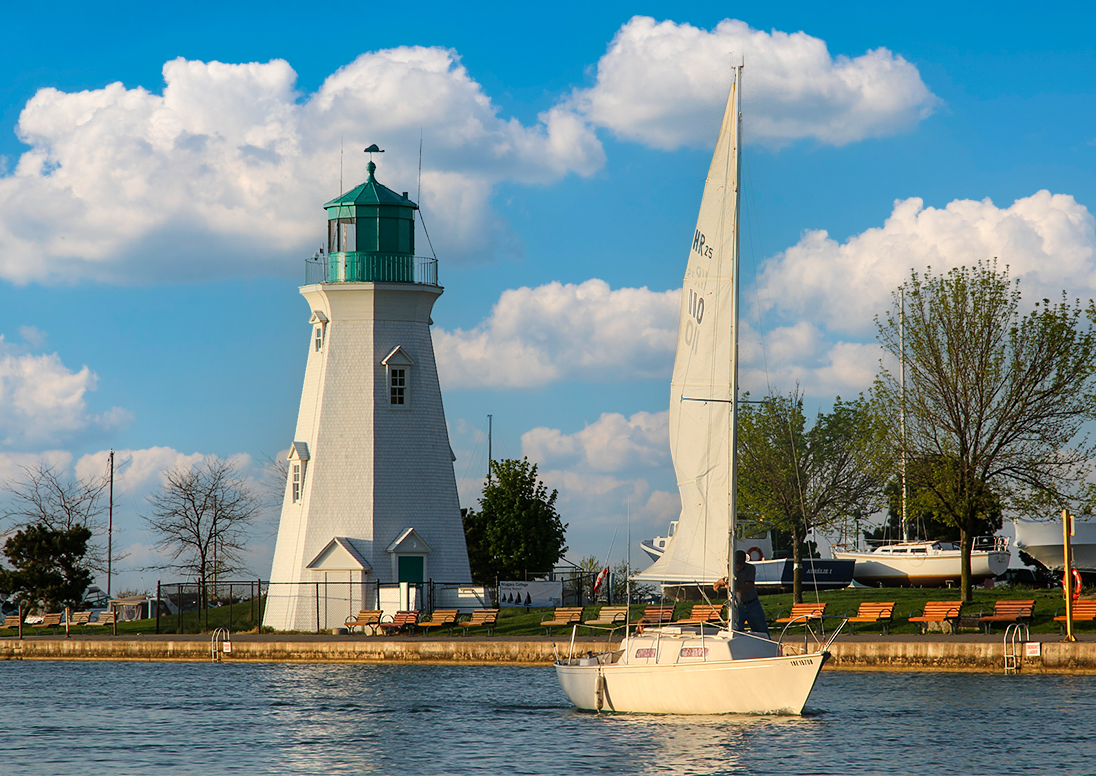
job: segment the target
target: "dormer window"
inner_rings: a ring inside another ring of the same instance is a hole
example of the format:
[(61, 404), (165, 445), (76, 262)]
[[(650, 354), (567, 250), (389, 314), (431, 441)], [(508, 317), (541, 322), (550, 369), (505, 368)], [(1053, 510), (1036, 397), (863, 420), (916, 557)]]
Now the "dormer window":
[(314, 352), (321, 352), (324, 344), (328, 319), (323, 312), (316, 310), (311, 317), (309, 322), (314, 326), (313, 341)]
[(411, 374), (414, 362), (401, 346), (396, 346), (381, 363), (386, 367), (387, 377), (388, 404), (390, 409), (408, 409), (411, 402)]
[(309, 459), (308, 445), (304, 442), (296, 441), (291, 445), (288, 458), (289, 462), (289, 494), (292, 504), (298, 504), (302, 500), (304, 480)]
[(292, 502), (295, 503), (299, 502), (301, 497), (302, 475), (302, 469), (301, 464), (297, 463), (292, 465)]

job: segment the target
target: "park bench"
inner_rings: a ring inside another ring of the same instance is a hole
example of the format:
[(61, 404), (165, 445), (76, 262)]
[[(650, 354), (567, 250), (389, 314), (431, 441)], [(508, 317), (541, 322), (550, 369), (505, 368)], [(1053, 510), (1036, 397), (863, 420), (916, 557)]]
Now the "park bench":
[(435, 609), (431, 614), (430, 618), (422, 621), (418, 622), (418, 627), (422, 630), (424, 634), (435, 628), (446, 628), (451, 636), (453, 628), (457, 623), (459, 613), (458, 609)]
[(855, 623), (874, 623), (881, 624), (884, 635), (888, 633), (893, 613), (895, 602), (862, 602), (855, 616), (845, 618), (852, 624), (850, 632), (855, 633)]
[(546, 634), (551, 636), (551, 631), (553, 627), (557, 626), (578, 625), (582, 624), (583, 607), (556, 607), (553, 613), (546, 615), (542, 619), (541, 626), (546, 628)]
[(414, 629), (418, 622), (419, 610), (400, 610), (395, 613), (391, 621), (379, 623), (377, 627), (387, 635), (392, 635), (401, 631), (405, 631), (413, 635)]
[(949, 624), (953, 628), (959, 617), (962, 601), (928, 601), (925, 605), (922, 615), (915, 617), (911, 615), (908, 619), (909, 622), (919, 623), (922, 633), (926, 632), (929, 623), (940, 623), (942, 631), (945, 624)]
[(364, 634), (365, 629), (369, 628), (372, 635), (376, 635), (377, 629), (380, 623), (384, 613), (380, 610), (360, 610), (356, 616), (347, 617), (345, 621), (345, 625), (352, 634), (354, 627), (361, 627)]
[(644, 613), (638, 624), (641, 625), (658, 625), (670, 623), (673, 619), (674, 610), (674, 606), (672, 605), (653, 605), (645, 607)]
[(711, 604), (694, 604), (687, 616), (675, 622), (679, 624), (693, 624), (720, 623), (723, 621), (722, 614), (722, 606)]
[(1030, 621), (1033, 617), (1033, 612), (1036, 601), (1032, 600), (1000, 600), (995, 603), (992, 615), (979, 616), (979, 622), (983, 624), (988, 635), (994, 622), (1012, 623), (1026, 620)]
[(21, 623), (21, 617), (18, 615), (11, 615), (6, 617), (3, 624), (0, 629), (5, 630), (13, 629), (18, 631)]
[(111, 626), (115, 625), (116, 619), (116, 613), (112, 610), (110, 611), (100, 611), (97, 620), (90, 621), (85, 625), (90, 626)]
[(809, 603), (793, 604), (788, 616), (776, 619), (777, 624), (785, 623), (792, 627), (805, 626), (812, 620), (819, 620), (824, 616), (826, 608), (828, 604), (824, 602), (822, 603)]
[(592, 628), (602, 626), (613, 627), (627, 624), (629, 617), (629, 606), (604, 606), (600, 608), (598, 616), (594, 619), (584, 621), (583, 625)]
[(86, 629), (86, 625), (89, 623), (92, 613), (91, 611), (82, 611), (78, 612), (72, 613), (71, 618), (68, 624), (68, 628), (70, 629), (76, 626), (80, 626), (82, 631)]
[[(1086, 599), (1072, 602), (1070, 619), (1074, 622), (1091, 622), (1096, 621), (1096, 599)], [(1066, 629), (1066, 616), (1063, 610), (1059, 610), (1053, 620), (1061, 624), (1063, 634)], [(1063, 612), (1060, 616), (1058, 612)]]
[(487, 629), (488, 636), (493, 635), (493, 629), (497, 622), (499, 611), (498, 609), (476, 609), (472, 613), (469, 619), (460, 622), (459, 624), (464, 630), (464, 635), (468, 636), (468, 632), (471, 628), (482, 627)]
[(61, 625), (65, 613), (59, 612), (57, 613), (48, 613), (44, 615), (42, 622), (34, 624), (32, 627), (37, 630), (41, 630), (43, 631), (48, 628), (58, 629)]

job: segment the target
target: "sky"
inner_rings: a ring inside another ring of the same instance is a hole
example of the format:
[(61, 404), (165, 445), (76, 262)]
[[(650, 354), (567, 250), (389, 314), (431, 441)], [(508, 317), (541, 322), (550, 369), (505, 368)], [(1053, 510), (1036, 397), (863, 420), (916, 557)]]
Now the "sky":
[[(78, 478), (102, 475), (111, 448), (118, 457), (114, 545), (123, 552), (114, 589), (150, 589), (165, 573), (141, 517), (164, 469), (210, 456), (233, 457), (254, 483), (292, 441), (310, 333), (308, 308), (298, 293), (304, 262), (325, 239), (324, 202), (366, 178), (364, 146), (379, 143), (377, 180), (419, 202), (426, 228), (445, 292), (433, 310), (433, 333), (462, 506), (475, 506), (486, 470), (488, 414), (495, 457), (528, 457), (558, 496), (572, 562), (588, 555), (643, 564), (637, 541), (663, 532), (679, 508), (668, 444), (667, 413), (681, 280), (733, 64), (744, 59), (742, 381), (753, 394), (803, 388), (811, 411), (867, 390), (879, 366), (874, 321), (910, 270), (938, 272), (995, 258), (1020, 280), (1025, 299), (1096, 296), (1096, 52), (1090, 38), (1094, 12), (1086, 5), (956, 4), (689, 3), (509, 4), (330, 7), (276, 1), (257, 8), (198, 2), (179, 9), (116, 2), (65, 5), (47, 19), (28, 5), (4, 8), (0, 70), (0, 480), (19, 479), (22, 468), (42, 460)], [(249, 576), (268, 576), (277, 523), (276, 508), (259, 521), (248, 557)]]

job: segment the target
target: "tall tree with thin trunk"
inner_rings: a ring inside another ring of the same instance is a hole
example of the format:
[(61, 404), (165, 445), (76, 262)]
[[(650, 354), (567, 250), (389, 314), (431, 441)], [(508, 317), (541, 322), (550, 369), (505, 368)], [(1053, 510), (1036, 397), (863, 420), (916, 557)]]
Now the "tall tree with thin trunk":
[[(1078, 504), (1084, 491), (1084, 473), (1096, 450), (1082, 427), (1093, 415), (1093, 392), (1096, 387), (1096, 307), (1069, 301), (1065, 294), (1057, 305), (1045, 299), (1023, 314), (1018, 282), (992, 264), (979, 263), (975, 268), (960, 267), (942, 275), (913, 273), (895, 293), (891, 309), (877, 323), (880, 341), (896, 365), (904, 358), (906, 379), (904, 392), (894, 368), (883, 365), (872, 389), (873, 400), (887, 427), (895, 431), (904, 416), (906, 439), (894, 432), (891, 441), (896, 454), (921, 464), (910, 469), (918, 481), (909, 483), (940, 517), (959, 529), (962, 552), (962, 588), (964, 600), (972, 601), (970, 557), (975, 534), (984, 521), (987, 500), (993, 495), (1007, 513), (1045, 514)], [(904, 355), (900, 329), (904, 323)]]
[(759, 404), (742, 404), (738, 418), (739, 472), (738, 476), (739, 516), (791, 534), (795, 566), (793, 591), (795, 603), (802, 603), (802, 547), (811, 528), (825, 528), (852, 512), (873, 512), (882, 506), (882, 493), (888, 461), (880, 428), (866, 401), (844, 402), (838, 397), (830, 413), (819, 412), (812, 426), (808, 428), (801, 391), (797, 388), (787, 396), (772, 396)]
[(151, 509), (143, 518), (157, 539), (155, 546), (169, 558), (169, 562), (157, 567), (177, 571), (205, 584), (217, 576), (245, 570), (243, 556), (249, 536), (249, 529), (261, 509), (261, 500), (242, 477), (234, 463), (210, 455), (192, 467), (175, 467), (161, 473), (163, 483), (161, 490), (148, 498)]

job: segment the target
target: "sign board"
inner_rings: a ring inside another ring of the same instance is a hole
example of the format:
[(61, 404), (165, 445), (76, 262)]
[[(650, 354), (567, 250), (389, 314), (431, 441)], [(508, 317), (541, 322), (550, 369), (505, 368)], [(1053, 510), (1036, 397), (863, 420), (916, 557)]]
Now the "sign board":
[(1024, 642), (1024, 657), (1041, 657), (1041, 642)]
[(563, 587), (562, 581), (503, 581), (499, 583), (500, 595), (499, 606), (507, 606), (557, 607), (562, 605)]
[(222, 646), (224, 653), (232, 653), (232, 646), (231, 642), (225, 641)]

